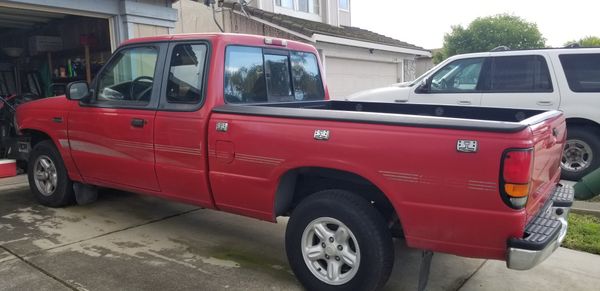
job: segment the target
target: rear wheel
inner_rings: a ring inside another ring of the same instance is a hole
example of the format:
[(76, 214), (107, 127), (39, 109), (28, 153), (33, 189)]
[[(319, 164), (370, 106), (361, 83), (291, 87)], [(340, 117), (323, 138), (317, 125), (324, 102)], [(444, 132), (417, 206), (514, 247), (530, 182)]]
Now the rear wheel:
[(289, 262), (299, 281), (309, 290), (376, 290), (380, 288), (387, 282), (393, 266), (394, 254), (392, 238), (383, 218), (369, 202), (354, 194), (347, 191), (337, 190), (326, 190), (314, 194), (303, 200), (293, 212), (288, 223), (286, 233), (286, 250)]
[(28, 169), (28, 177), (30, 188), (36, 199), (40, 204), (51, 207), (61, 207), (74, 203), (74, 193), (72, 181), (69, 178), (65, 167), (59, 152), (51, 141), (42, 141), (35, 145), (29, 158)]
[(562, 178), (569, 180), (578, 180), (586, 175), (600, 166), (600, 136), (598, 136), (597, 131), (592, 128), (580, 127), (573, 127), (568, 129), (567, 139), (561, 162), (562, 174)]

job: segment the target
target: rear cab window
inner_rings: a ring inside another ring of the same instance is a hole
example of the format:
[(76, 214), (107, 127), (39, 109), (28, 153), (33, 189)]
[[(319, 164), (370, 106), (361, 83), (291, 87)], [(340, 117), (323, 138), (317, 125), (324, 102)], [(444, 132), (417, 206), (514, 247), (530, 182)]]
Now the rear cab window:
[(309, 101), (324, 100), (325, 94), (322, 79), (318, 64), (317, 57), (312, 53), (305, 52), (231, 45), (227, 47), (225, 61), (224, 90), (225, 102), (234, 104), (253, 103), (270, 103), (300, 101)]
[(559, 56), (560, 61), (563, 68), (570, 89), (574, 92), (600, 92), (600, 54), (564, 54)]

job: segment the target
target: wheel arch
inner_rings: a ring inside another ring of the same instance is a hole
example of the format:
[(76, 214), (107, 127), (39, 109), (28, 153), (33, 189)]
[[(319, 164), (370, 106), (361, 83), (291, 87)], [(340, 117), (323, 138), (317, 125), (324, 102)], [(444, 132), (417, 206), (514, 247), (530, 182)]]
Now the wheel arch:
[(574, 117), (572, 118), (567, 118), (566, 121), (567, 127), (572, 127), (576, 126), (583, 127), (589, 127), (597, 129), (595, 130), (600, 130), (600, 124), (592, 120), (584, 118)]
[(69, 144), (64, 140), (56, 137), (50, 134), (46, 131), (42, 129), (32, 127), (20, 128), (20, 133), (24, 136), (29, 137), (30, 141), (31, 149), (35, 148), (35, 145), (42, 141), (47, 140), (51, 141), (58, 150), (62, 158), (68, 173), (70, 179), (76, 181), (84, 181), (72, 158)]
[(290, 169), (285, 172), (280, 176), (279, 183), (276, 190), (274, 202), (274, 216), (288, 216), (295, 207), (305, 198), (319, 191), (329, 189), (336, 189), (347, 190), (369, 201), (386, 220), (394, 235), (401, 235), (402, 226), (399, 214), (392, 202), (382, 189), (369, 179), (359, 174), (349, 171), (340, 169), (325, 167), (304, 166)]
[(30, 139), (30, 143), (32, 148), (38, 143), (45, 140), (49, 140), (53, 142), (55, 146), (57, 146), (55, 141), (50, 135), (45, 132), (41, 130), (36, 129), (24, 128), (26, 129), (21, 129), (20, 132), (25, 136), (29, 137)]

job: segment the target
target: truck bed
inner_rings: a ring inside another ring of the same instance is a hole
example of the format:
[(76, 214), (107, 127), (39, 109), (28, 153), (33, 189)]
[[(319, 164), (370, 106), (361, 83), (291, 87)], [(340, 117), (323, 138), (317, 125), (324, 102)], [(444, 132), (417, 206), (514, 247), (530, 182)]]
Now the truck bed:
[(559, 115), (559, 111), (548, 111), (534, 110), (443, 105), (377, 103), (370, 102), (336, 101), (317, 101), (313, 102), (295, 102), (272, 104), (232, 105), (224, 105), (214, 108), (213, 112), (277, 117), (284, 118), (296, 118), (318, 120), (331, 120), (351, 122), (398, 125), (434, 128), (444, 128), (468, 130), (499, 132), (518, 132), (529, 126)]

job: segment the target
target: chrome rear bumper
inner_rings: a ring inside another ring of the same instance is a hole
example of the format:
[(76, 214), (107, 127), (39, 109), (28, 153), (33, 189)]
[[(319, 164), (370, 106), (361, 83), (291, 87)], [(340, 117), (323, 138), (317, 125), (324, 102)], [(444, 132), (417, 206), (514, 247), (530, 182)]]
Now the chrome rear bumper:
[(573, 199), (573, 190), (572, 186), (565, 186), (559, 185), (556, 189), (548, 206), (535, 217), (527, 226), (525, 232), (525, 237), (521, 238), (513, 238), (508, 241), (507, 260), (507, 267), (511, 269), (520, 270), (528, 270), (538, 265), (550, 256), (561, 244), (564, 240), (566, 236), (568, 228), (568, 222), (567, 218)]

